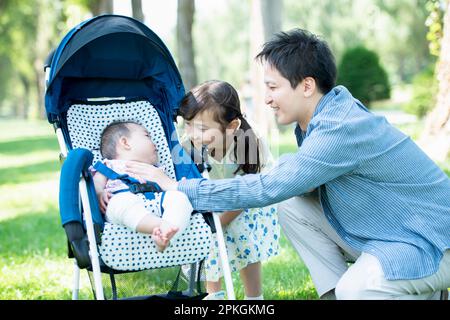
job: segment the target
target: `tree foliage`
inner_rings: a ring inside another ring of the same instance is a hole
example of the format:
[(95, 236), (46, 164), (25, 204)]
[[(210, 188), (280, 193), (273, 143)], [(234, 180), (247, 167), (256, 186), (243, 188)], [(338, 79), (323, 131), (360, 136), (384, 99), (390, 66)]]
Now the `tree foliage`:
[(193, 36), (195, 40), (194, 47), (196, 54), (195, 61), (198, 72), (198, 81), (202, 82), (209, 79), (222, 79), (226, 80), (238, 88), (243, 81), (245, 72), (249, 70), (249, 40), (251, 36), (249, 25), (250, 8), (249, 1), (233, 0), (227, 0), (226, 5), (211, 12), (205, 12), (197, 11), (196, 16), (196, 22), (193, 29)]
[(373, 51), (367, 49), (361, 46), (357, 46), (348, 50), (344, 53), (341, 61), (338, 67), (338, 76), (337, 83), (346, 86), (354, 96), (367, 106), (373, 101), (390, 98), (390, 87), (388, 77), (386, 72), (380, 63), (378, 55)]
[(431, 59), (428, 49), (428, 43), (426, 39), (427, 28), (425, 24), (428, 14), (425, 5), (428, 0), (397, 0), (393, 1), (387, 0), (324, 0), (320, 1), (312, 0), (285, 0), (285, 18), (284, 28), (289, 29), (293, 27), (305, 28), (321, 36), (328, 42), (339, 61), (347, 48), (361, 45), (377, 51), (393, 83), (407, 82), (430, 63)]
[(431, 64), (428, 68), (425, 69), (414, 77), (412, 83), (412, 97), (410, 102), (405, 105), (404, 110), (409, 113), (413, 114), (422, 119), (431, 109), (435, 105), (436, 101), (437, 85), (437, 81), (435, 75), (435, 65)]
[(428, 28), (427, 39), (429, 42), (429, 49), (431, 54), (435, 56), (439, 56), (440, 50), (440, 42), (443, 36), (443, 26), (444, 8), (442, 5), (442, 0), (428, 0), (426, 4), (426, 8), (429, 13), (425, 24)]

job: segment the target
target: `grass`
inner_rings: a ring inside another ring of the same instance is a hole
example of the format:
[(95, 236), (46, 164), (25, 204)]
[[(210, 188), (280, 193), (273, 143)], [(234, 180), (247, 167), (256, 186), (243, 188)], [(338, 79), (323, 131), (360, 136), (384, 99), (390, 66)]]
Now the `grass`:
[[(58, 160), (59, 152), (57, 141), (51, 125), (44, 121), (0, 120), (0, 199), (0, 300), (18, 299), (29, 300), (71, 299), (73, 260), (67, 258), (67, 247), (65, 234), (60, 222), (58, 207), (58, 189), (60, 165)], [(263, 263), (263, 287), (265, 299), (317, 299), (317, 295), (307, 270), (288, 241), (282, 235), (280, 254)], [(126, 284), (126, 290), (143, 294), (150, 292), (163, 292), (169, 290), (177, 271), (174, 267), (161, 270), (157, 270), (119, 275)], [(93, 299), (86, 270), (81, 270), (80, 299)], [(232, 276), (238, 300), (243, 298), (243, 288), (237, 273)], [(295, 146), (288, 142), (281, 147), (285, 151), (295, 151)]]
[[(67, 258), (66, 238), (60, 223), (58, 208), (59, 152), (55, 136), (50, 125), (43, 121), (27, 122), (15, 120), (0, 120), (0, 160), (0, 299), (71, 299), (73, 260)], [(280, 254), (263, 263), (263, 284), (265, 299), (317, 299), (317, 294), (307, 270), (291, 245), (282, 234), (280, 242)], [(128, 285), (127, 289), (136, 292), (162, 292), (169, 289), (176, 274), (174, 267), (163, 270), (154, 270), (123, 275)], [(292, 130), (288, 130), (270, 141), (271, 145), (276, 145), (273, 150), (275, 155), (297, 150)], [(87, 274), (84, 269), (81, 274), (80, 299), (93, 299)], [(243, 287), (236, 272), (233, 277), (237, 299), (243, 299)], [(420, 133), (421, 123), (404, 126), (400, 129), (411, 135)], [(440, 165), (450, 177), (450, 160)]]

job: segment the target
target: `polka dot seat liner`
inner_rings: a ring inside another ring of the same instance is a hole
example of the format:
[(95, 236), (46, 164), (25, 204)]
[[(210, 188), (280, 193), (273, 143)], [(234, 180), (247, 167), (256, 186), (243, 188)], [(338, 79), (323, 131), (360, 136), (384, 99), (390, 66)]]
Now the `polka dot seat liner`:
[[(150, 235), (136, 232), (124, 226), (106, 222), (102, 235), (99, 250), (100, 257), (106, 265), (116, 270), (127, 271), (133, 271), (169, 267), (197, 262), (206, 258), (209, 252), (211, 231), (201, 214), (194, 214), (188, 227), (179, 238), (172, 242), (164, 252), (158, 252)], [(94, 155), (93, 163), (101, 159), (99, 151), (100, 135), (104, 128), (113, 121), (120, 121), (133, 120), (145, 126), (149, 132), (153, 141), (157, 147), (159, 162), (164, 168), (166, 174), (172, 178), (176, 177), (171, 155), (159, 116), (154, 107), (147, 101), (136, 101), (134, 102), (114, 102), (110, 104), (75, 104), (70, 107), (67, 114), (68, 129), (73, 148), (85, 148), (91, 150)], [(160, 216), (160, 195), (151, 200), (147, 199), (141, 194), (148, 209), (154, 214)]]

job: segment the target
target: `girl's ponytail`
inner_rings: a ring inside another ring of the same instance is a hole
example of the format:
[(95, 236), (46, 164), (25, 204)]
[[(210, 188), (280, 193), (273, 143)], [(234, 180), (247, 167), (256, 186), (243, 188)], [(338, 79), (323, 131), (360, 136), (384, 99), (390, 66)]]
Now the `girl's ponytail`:
[(234, 156), (236, 160), (239, 165), (237, 169), (234, 173), (235, 174), (241, 170), (247, 174), (257, 173), (261, 171), (260, 154), (260, 147), (259, 140), (256, 134), (247, 121), (240, 113), (237, 118), (242, 122), (240, 128), (237, 133), (234, 137), (235, 141), (234, 148)]

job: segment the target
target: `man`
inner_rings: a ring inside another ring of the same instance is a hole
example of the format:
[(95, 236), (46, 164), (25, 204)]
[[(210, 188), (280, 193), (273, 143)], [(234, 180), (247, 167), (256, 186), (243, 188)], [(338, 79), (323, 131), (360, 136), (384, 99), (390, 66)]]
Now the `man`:
[[(137, 173), (157, 182), (166, 190), (176, 189), (187, 194), (195, 209), (220, 211), (263, 206), (287, 200), (279, 205), (279, 219), (285, 233), (309, 269), (320, 298), (355, 299), (435, 299), (450, 286), (450, 179), (414, 143), (411, 139), (390, 125), (384, 118), (371, 113), (342, 86), (335, 87), (336, 71), (335, 60), (327, 44), (306, 30), (295, 29), (285, 33), (280, 33), (271, 41), (267, 43), (257, 57), (264, 63), (266, 90), (266, 103), (273, 109), (280, 124), (297, 123), (295, 133), (299, 148), (297, 153), (282, 156), (277, 166), (266, 174), (257, 174), (223, 180), (194, 179), (177, 182), (169, 179), (156, 168), (131, 168)], [(346, 258), (357, 259), (348, 269)]]

